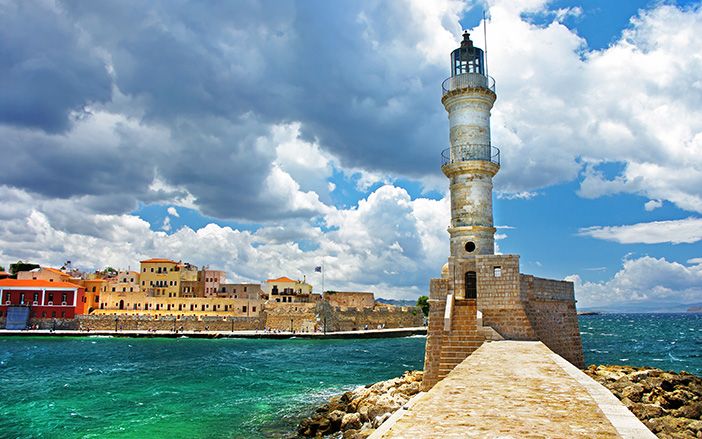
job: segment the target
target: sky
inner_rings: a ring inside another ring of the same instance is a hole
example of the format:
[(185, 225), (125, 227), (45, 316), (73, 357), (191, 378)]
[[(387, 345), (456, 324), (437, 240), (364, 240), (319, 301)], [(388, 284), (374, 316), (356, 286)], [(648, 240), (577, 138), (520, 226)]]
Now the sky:
[(495, 179), (494, 208), (499, 253), (520, 255), (522, 273), (574, 281), (579, 309), (648, 311), (683, 310), (687, 304), (702, 303), (702, 50), (702, 3), (685, 1), (640, 1), (492, 0), (481, 2), (447, 0), (349, 1), (102, 1), (0, 1), (0, 266), (20, 260), (59, 267), (67, 260), (87, 272), (107, 266), (135, 269), (144, 258), (165, 257), (226, 270), (230, 281), (259, 281), (283, 275), (308, 280), (316, 289), (370, 291), (383, 298), (412, 299), (428, 292), (429, 278), (438, 277), (448, 255), (449, 183), (440, 170), (440, 152), (448, 146), (448, 120), (440, 101), (442, 81), (449, 75), (449, 53), (458, 46), (463, 28), (470, 31), (477, 46), (485, 47), (482, 18), (486, 9), (488, 73), (496, 79), (497, 100), (491, 117), (492, 143), (501, 150), (501, 169)]

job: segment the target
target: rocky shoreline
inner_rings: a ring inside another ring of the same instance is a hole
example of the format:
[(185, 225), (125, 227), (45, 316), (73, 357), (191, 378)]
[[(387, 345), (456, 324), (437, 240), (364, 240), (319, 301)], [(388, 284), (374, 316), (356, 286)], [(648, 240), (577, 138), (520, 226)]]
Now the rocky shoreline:
[[(655, 434), (662, 439), (702, 439), (702, 378), (685, 372), (676, 373), (654, 368), (604, 365), (592, 365), (583, 371), (607, 388), (616, 396)], [(333, 397), (310, 417), (300, 422), (297, 431), (298, 438), (317, 437), (328, 437), (344, 439), (365, 439), (388, 418), (420, 391), (423, 371), (407, 371), (400, 377), (357, 388)]]
[(357, 388), (331, 398), (328, 403), (317, 409), (312, 416), (303, 420), (299, 425), (297, 431), (298, 437), (330, 437), (348, 439), (365, 439), (378, 427), (413, 396), (420, 392), (423, 371), (407, 371), (400, 377)]
[(669, 372), (654, 368), (604, 365), (592, 365), (583, 371), (607, 388), (616, 396), (655, 434), (661, 439), (702, 438), (702, 378), (685, 372)]

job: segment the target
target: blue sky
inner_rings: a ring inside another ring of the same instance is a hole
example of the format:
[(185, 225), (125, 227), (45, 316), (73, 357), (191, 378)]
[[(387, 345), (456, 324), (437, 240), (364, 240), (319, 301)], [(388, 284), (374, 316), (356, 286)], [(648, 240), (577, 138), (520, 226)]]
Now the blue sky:
[(274, 276), (306, 277), (320, 289), (321, 278), (313, 268), (324, 263), (326, 288), (372, 291), (386, 298), (414, 298), (425, 292), (448, 255), (447, 179), (440, 172), (440, 153), (448, 144), (448, 123), (440, 99), (440, 84), (448, 73), (448, 56), (466, 28), (481, 47), (483, 6), (488, 7), (488, 63), (497, 84), (498, 99), (492, 113), (492, 142), (501, 149), (502, 168), (495, 181), (495, 214), (500, 252), (520, 254), (523, 273), (574, 281), (580, 308), (628, 310), (678, 310), (702, 301), (702, 97), (702, 8), (699, 2), (494, 0), (479, 2), (405, 0), (396, 2), (363, 1), (353, 2), (295, 1), (200, 4), (196, 2), (25, 2), (0, 4), (0, 78), (0, 136), (6, 171), (0, 174), (0, 263), (6, 265), (19, 259), (55, 266), (68, 259), (88, 271), (102, 266), (133, 267), (144, 257), (171, 257), (227, 270), (231, 280), (259, 281)]

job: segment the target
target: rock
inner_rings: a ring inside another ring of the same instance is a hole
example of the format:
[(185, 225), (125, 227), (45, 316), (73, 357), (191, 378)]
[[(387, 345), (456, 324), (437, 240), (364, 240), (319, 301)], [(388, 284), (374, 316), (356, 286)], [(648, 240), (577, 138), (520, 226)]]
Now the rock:
[(640, 401), (644, 391), (644, 387), (639, 384), (635, 384), (625, 387), (622, 391), (622, 397), (627, 398), (634, 402), (638, 402)]
[(667, 372), (653, 368), (638, 368), (627, 366), (589, 366), (585, 372), (612, 392), (652, 431), (661, 438), (702, 438), (702, 378), (685, 372)]
[(421, 383), (424, 373), (420, 371), (407, 371), (400, 377), (357, 388), (353, 390), (331, 398), (328, 402), (317, 409), (312, 416), (300, 422), (297, 431), (300, 437), (317, 437), (332, 435), (337, 438), (341, 437), (345, 438), (362, 439), (368, 436), (397, 410), (401, 407), (413, 396), (421, 391)]
[(671, 415), (677, 417), (682, 417), (692, 419), (702, 419), (702, 401), (692, 401), (675, 410), (671, 412)]
[(360, 414), (356, 413), (346, 413), (343, 417), (341, 423), (341, 430), (344, 431), (351, 429), (356, 429), (360, 428), (362, 424)]

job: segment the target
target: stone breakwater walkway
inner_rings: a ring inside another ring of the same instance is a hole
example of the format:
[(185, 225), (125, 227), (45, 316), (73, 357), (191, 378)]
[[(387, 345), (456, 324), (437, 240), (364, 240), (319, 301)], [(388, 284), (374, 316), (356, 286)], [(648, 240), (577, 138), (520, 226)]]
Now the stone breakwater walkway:
[(252, 330), (246, 331), (160, 331), (126, 330), (113, 331), (97, 330), (92, 331), (72, 330), (14, 330), (0, 329), (0, 336), (62, 336), (66, 337), (99, 336), (142, 338), (158, 337), (165, 338), (178, 338), (182, 337), (193, 338), (229, 338), (286, 339), (295, 338), (318, 339), (359, 338), (381, 338), (404, 337), (414, 335), (426, 335), (426, 327), (412, 327), (410, 328), (392, 328), (354, 331), (322, 332), (311, 333), (282, 331), (273, 332), (269, 331), (256, 331)]
[(416, 396), (378, 429), (370, 438), (557, 438), (620, 438), (642, 439), (655, 437), (619, 400), (606, 389), (539, 342), (499, 341), (484, 344), (431, 390)]

